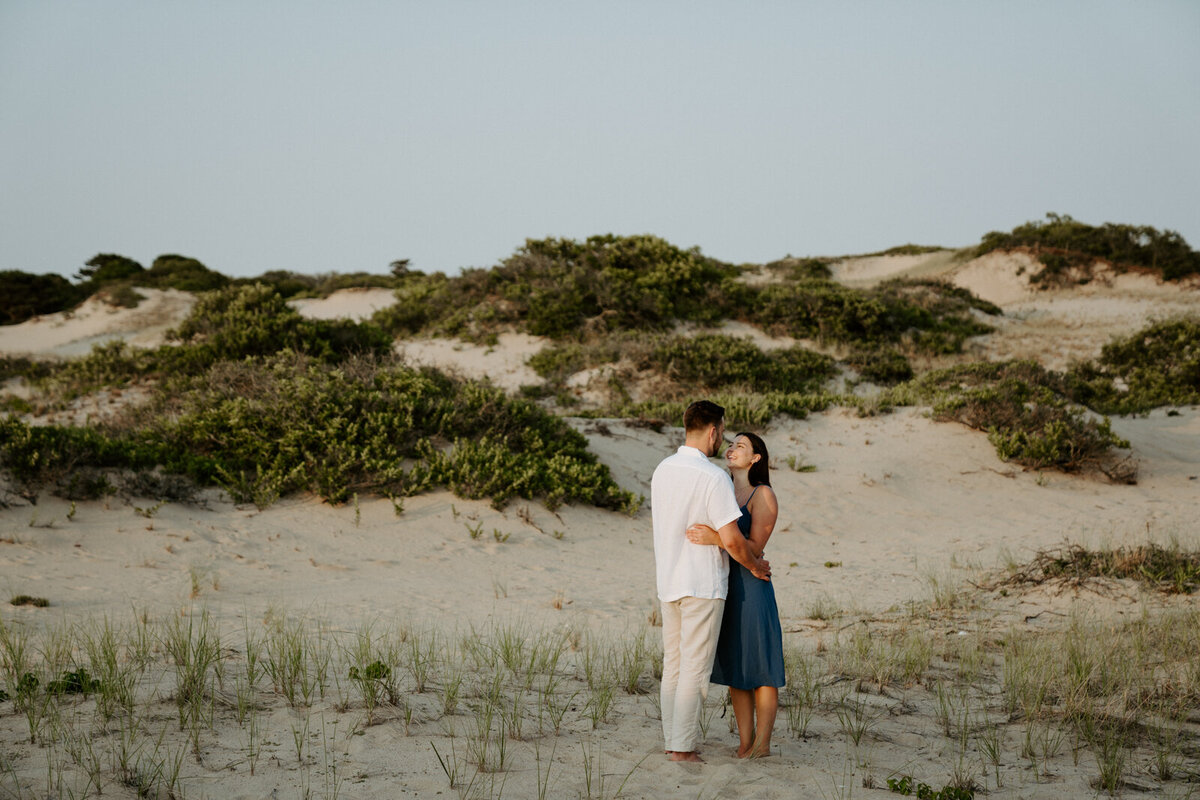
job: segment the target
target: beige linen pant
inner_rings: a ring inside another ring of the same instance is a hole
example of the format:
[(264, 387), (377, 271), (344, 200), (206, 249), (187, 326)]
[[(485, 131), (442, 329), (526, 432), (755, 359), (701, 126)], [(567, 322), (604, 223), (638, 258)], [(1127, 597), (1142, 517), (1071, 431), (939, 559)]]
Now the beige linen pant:
[(664, 655), (661, 688), (661, 712), (666, 750), (678, 752), (696, 751), (700, 738), (699, 721), (703, 701), (707, 696), (725, 600), (685, 597), (674, 601), (662, 602)]

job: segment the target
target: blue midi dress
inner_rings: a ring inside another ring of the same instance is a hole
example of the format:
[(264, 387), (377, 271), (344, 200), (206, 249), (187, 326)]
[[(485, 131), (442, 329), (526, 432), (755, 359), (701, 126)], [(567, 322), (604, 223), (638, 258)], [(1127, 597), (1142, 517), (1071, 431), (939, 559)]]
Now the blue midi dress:
[[(757, 579), (742, 565), (730, 559), (729, 587), (710, 682), (738, 689), (753, 690), (761, 686), (783, 687), (785, 683), (781, 626), (772, 582)], [(751, 527), (751, 514), (744, 504), (737, 524), (743, 536), (749, 538)]]

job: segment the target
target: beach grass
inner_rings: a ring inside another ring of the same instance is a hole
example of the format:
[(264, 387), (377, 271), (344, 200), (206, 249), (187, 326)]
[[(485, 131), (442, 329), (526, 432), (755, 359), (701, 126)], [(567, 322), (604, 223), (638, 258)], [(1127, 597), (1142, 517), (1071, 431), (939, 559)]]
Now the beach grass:
[[(143, 611), (127, 624), (101, 617), (69, 626), (0, 622), (0, 674), (12, 712), (0, 716), (6, 747), (0, 787), (12, 796), (85, 796), (117, 784), (144, 796), (187, 796), (215, 760), (227, 763), (230, 775), (260, 776), (290, 765), (278, 778), (320, 797), (347, 792), (347, 777), (363, 772), (349, 743), (374, 731), (421, 742), (442, 771), (446, 789), (463, 797), (545, 795), (616, 797), (636, 786), (642, 763), (658, 745), (655, 723), (638, 736), (644, 750), (617, 753), (608, 737), (626, 738), (631, 725), (658, 718), (656, 683), (661, 654), (655, 630), (644, 624), (617, 636), (577, 626), (542, 628), (525, 621), (500, 622), (456, 633), (431, 627), (371, 623), (336, 632), (317, 619), (275, 611), (261, 619), (219, 623), (206, 607), (152, 616)], [(1193, 718), (1200, 691), (1200, 612), (1187, 605), (1146, 602), (1132, 618), (1071, 613), (1057, 626), (1000, 625), (970, 602), (918, 617), (902, 612), (850, 621), (820, 648), (812, 638), (790, 638), (777, 740), (790, 761), (806, 759), (804, 742), (843, 741), (854, 773), (912, 775), (929, 784), (997, 791), (1080, 773), (1094, 791), (1115, 795), (1143, 783), (1180, 796), (1200, 774), (1200, 733)], [(702, 722), (708, 749), (727, 739), (719, 715), (731, 716), (722, 692), (712, 692)], [(929, 755), (891, 765), (882, 745), (900, 736), (920, 736)], [(948, 613), (964, 631), (947, 639), (944, 629)]]

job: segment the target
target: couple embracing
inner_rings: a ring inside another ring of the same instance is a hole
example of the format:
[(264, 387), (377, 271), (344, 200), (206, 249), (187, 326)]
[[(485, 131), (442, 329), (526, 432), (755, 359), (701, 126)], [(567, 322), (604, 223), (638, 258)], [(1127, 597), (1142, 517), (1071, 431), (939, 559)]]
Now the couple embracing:
[(657, 466), (650, 484), (657, 582), (663, 625), (664, 656), (661, 689), (661, 709), (666, 753), (673, 761), (699, 761), (700, 713), (710, 682), (728, 686), (739, 735), (738, 757), (767, 756), (778, 704), (778, 691), (784, 684), (781, 628), (768, 563), (761, 555), (774, 527), (779, 507), (769, 481), (767, 449), (760, 438), (752, 433), (738, 433), (725, 454), (728, 474), (710, 462), (725, 445), (724, 408), (709, 401), (697, 401), (684, 414), (685, 444)]

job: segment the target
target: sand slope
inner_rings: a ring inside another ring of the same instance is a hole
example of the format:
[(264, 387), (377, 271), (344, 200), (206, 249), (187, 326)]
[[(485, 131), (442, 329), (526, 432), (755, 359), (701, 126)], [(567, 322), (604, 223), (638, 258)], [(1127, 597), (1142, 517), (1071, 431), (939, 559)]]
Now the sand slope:
[[(891, 796), (860, 783), (910, 770), (942, 786), (950, 756), (930, 716), (911, 713), (932, 703), (926, 686), (864, 695), (880, 714), (866, 749), (850, 749), (833, 714), (818, 712), (808, 738), (791, 737), (778, 722), (775, 758), (749, 765), (731, 757), (732, 736), (715, 692), (707, 713), (706, 766), (671, 765), (661, 755), (656, 695), (619, 692), (606, 719), (592, 726), (584, 677), (589, 642), (657, 641), (649, 508), (629, 517), (577, 506), (550, 511), (535, 502), (516, 502), (501, 510), (440, 491), (404, 500), (400, 510), (388, 499), (369, 497), (335, 508), (309, 497), (288, 498), (266, 509), (236, 505), (212, 490), (192, 505), (119, 497), (76, 505), (45, 495), (33, 506), (6, 492), (0, 511), (0, 592), (46, 597), (49, 608), (4, 606), (0, 618), (10, 631), (94, 630), (101, 620), (150, 619), (159, 631), (186, 614), (205, 608), (221, 632), (231, 666), (244, 663), (243, 631), (294, 619), (321, 629), (336, 659), (363, 628), (408, 630), (448, 648), (461, 639), (515, 629), (530, 641), (549, 631), (568, 638), (565, 685), (576, 687), (560, 736), (514, 737), (508, 767), (478, 796), (537, 797), (543, 769), (550, 770), (548, 797), (586, 797), (588, 769), (606, 780), (606, 798), (630, 775), (621, 796), (652, 798), (759, 798)], [(801, 421), (780, 418), (762, 433), (771, 450), (781, 516), (768, 550), (787, 645), (809, 653), (834, 641), (850, 626), (929, 605), (930, 593), (980, 580), (988, 570), (1067, 540), (1112, 545), (1177, 538), (1195, 547), (1200, 465), (1200, 408), (1113, 421), (1142, 466), (1136, 486), (1116, 486), (1084, 476), (1026, 472), (1000, 461), (985, 436), (957, 425), (933, 423), (920, 408), (864, 419), (839, 409)], [(331, 678), (330, 696), (301, 712), (264, 689), (257, 769), (250, 775), (248, 729), (222, 709), (194, 753), (178, 731), (169, 663), (156, 645), (164, 681), (152, 699), (154, 714), (182, 761), (183, 788), (188, 797), (334, 796), (371, 798), (456, 796), (433, 752), (462, 754), (486, 673), (467, 673), (461, 710), (443, 715), (437, 695), (454, 666), (438, 662), (433, 689), (411, 694), (408, 719), (392, 708), (368, 725), (362, 704), (338, 701), (350, 694), (344, 669)], [(1012, 255), (938, 266), (949, 278), (1006, 308), (998, 332), (975, 344), (986, 356), (1035, 357), (1053, 365), (1097, 351), (1110, 334), (1132, 331), (1154, 316), (1197, 310), (1197, 291), (1127, 275), (1069, 292), (1033, 292), (1022, 282), (1031, 265)], [(140, 309), (112, 311), (92, 300), (79, 310), (0, 329), (0, 352), (74, 354), (105, 337), (150, 344), (186, 313), (190, 297), (150, 292)], [(682, 440), (679, 428), (655, 431), (618, 420), (571, 420), (623, 487), (648, 496), (651, 471)], [(537, 379), (523, 362), (542, 345), (534, 336), (505, 335), (493, 348), (433, 340), (403, 342), (405, 356), (514, 389)], [(1024, 630), (1051, 624), (1076, 606), (1135, 616), (1145, 599), (1122, 591), (1115, 595), (1026, 593), (993, 602), (972, 621), (948, 615), (931, 621), (949, 637), (982, 618)], [(11, 703), (0, 705), (1, 793), (45, 794), (50, 751), (29, 743), (26, 722)], [(1051, 779), (1009, 763), (1006, 786), (992, 797), (1091, 796), (1092, 761), (1073, 763), (1068, 747), (1053, 762)], [(353, 292), (302, 305), (303, 314), (362, 317), (387, 299), (375, 292)], [(846, 275), (865, 281), (933, 267), (906, 257), (844, 267)], [(101, 749), (114, 742), (116, 723), (88, 734)], [(76, 765), (59, 778), (79, 790), (87, 771)], [(108, 778), (103, 796), (133, 796), (132, 789)], [(74, 704), (86, 728), (91, 700)], [(295, 737), (309, 741), (307, 756), (295, 754)]]

